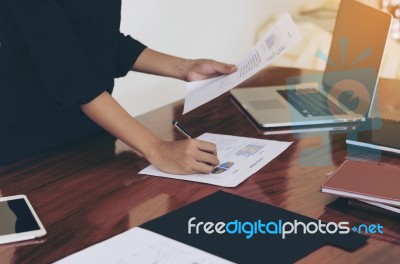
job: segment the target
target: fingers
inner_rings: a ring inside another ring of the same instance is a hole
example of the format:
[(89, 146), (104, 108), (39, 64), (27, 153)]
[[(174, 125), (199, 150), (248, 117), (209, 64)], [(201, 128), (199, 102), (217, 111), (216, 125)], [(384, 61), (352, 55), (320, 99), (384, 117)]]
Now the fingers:
[(196, 161), (198, 161), (194, 164), (193, 169), (201, 173), (211, 173), (214, 168), (219, 164), (219, 161), (217, 157), (217, 152), (216, 145), (212, 143), (207, 142), (198, 140), (195, 140), (195, 141), (197, 145), (198, 151), (196, 154)]
[(219, 161), (216, 155), (208, 152), (200, 151), (197, 156), (196, 159), (197, 161), (201, 162), (214, 166), (214, 167), (218, 165), (219, 163)]
[(223, 63), (217, 61), (206, 59), (199, 59), (191, 62), (192, 64), (189, 69), (186, 75), (183, 79), (190, 81), (196, 81), (210, 78), (235, 72), (238, 69), (235, 65)]
[(219, 163), (219, 161), (217, 157), (217, 149), (215, 144), (208, 142), (204, 141), (196, 140), (198, 145), (198, 150), (199, 148), (200, 152), (198, 156), (198, 161), (204, 162), (214, 166), (217, 166)]
[(208, 142), (195, 139), (189, 139), (173, 142), (161, 142), (159, 147), (157, 149), (158, 151), (154, 152), (154, 156), (149, 156), (148, 158), (150, 162), (162, 171), (169, 173), (176, 174), (210, 173), (219, 163), (217, 156), (217, 149), (215, 144)]
[(214, 155), (217, 155), (217, 149), (215, 144), (208, 142), (196, 139), (198, 149), (203, 151), (206, 152), (210, 153)]
[(196, 173), (201, 173), (208, 174), (212, 172), (215, 167), (216, 166), (212, 166), (203, 162), (196, 162), (198, 163), (194, 164), (193, 169), (195, 172)]
[(217, 157), (217, 149), (215, 144), (208, 142), (195, 139), (190, 139), (185, 141), (188, 145), (187, 153), (185, 158), (187, 158), (185, 168), (191, 170), (195, 173), (211, 173), (214, 168), (220, 163)]
[(215, 61), (212, 61), (212, 67), (215, 72), (223, 74), (229, 74), (234, 72), (238, 69), (237, 68), (236, 66), (232, 64), (228, 64)]

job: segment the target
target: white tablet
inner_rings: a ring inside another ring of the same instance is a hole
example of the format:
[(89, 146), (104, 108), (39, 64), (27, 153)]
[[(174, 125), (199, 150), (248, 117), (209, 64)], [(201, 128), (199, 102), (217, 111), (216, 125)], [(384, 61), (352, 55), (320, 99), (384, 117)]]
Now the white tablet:
[(25, 195), (14, 195), (16, 196), (0, 197), (0, 244), (8, 243), (37, 238), (44, 236), (46, 231), (30, 203)]

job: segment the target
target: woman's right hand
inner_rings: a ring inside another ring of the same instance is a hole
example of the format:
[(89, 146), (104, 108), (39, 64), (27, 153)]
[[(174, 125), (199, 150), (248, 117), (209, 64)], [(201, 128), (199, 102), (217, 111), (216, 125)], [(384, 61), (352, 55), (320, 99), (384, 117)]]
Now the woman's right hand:
[(150, 155), (146, 157), (152, 164), (162, 171), (173, 174), (184, 174), (207, 173), (211, 173), (212, 171), (219, 163), (217, 155), (216, 145), (212, 143), (195, 139), (184, 140), (171, 142), (159, 141), (153, 149)]
[(190, 139), (171, 142), (165, 142), (155, 135), (125, 111), (112, 96), (105, 91), (90, 102), (81, 106), (83, 112), (91, 119), (99, 125), (142, 155), (155, 166), (162, 171), (173, 174), (181, 174), (210, 173), (219, 163), (216, 152), (216, 148), (215, 144), (195, 139)]

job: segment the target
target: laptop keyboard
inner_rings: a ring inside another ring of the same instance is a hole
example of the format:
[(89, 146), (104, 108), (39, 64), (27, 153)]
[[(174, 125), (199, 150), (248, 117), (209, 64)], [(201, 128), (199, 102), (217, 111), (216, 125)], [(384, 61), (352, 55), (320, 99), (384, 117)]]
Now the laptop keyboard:
[(309, 89), (293, 90), (277, 90), (278, 93), (284, 98), (298, 111), (305, 117), (312, 116), (316, 117), (321, 116), (326, 116), (346, 114), (346, 112), (335, 104), (332, 102), (330, 109), (328, 106), (328, 101), (327, 97), (314, 88), (307, 88)]

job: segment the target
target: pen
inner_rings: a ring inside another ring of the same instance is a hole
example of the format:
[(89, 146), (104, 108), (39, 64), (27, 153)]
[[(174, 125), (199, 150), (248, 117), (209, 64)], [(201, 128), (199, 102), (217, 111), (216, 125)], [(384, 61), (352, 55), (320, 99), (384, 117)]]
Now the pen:
[(185, 128), (176, 121), (174, 120), (172, 123), (174, 127), (187, 137), (191, 139), (193, 139), (193, 137), (189, 134)]

